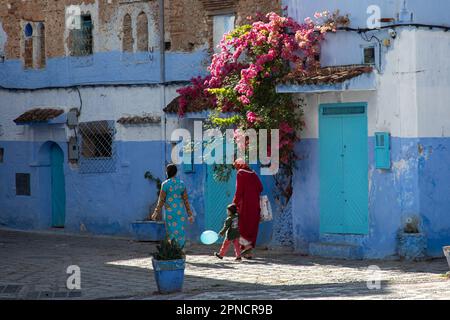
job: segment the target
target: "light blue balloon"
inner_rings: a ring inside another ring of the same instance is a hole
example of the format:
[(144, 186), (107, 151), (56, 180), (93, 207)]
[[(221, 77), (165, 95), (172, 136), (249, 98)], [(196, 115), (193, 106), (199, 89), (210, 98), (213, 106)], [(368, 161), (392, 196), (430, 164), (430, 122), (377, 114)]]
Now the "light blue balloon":
[(219, 237), (217, 233), (216, 232), (211, 230), (207, 230), (202, 233), (200, 239), (202, 243), (206, 245), (210, 245), (216, 243)]

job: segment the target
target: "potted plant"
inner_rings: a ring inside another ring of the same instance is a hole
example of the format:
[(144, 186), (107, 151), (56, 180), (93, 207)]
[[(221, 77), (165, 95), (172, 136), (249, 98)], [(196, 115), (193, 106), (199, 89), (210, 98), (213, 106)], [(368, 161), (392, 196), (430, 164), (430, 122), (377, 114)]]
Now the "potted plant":
[(135, 221), (132, 225), (132, 229), (134, 234), (134, 238), (138, 241), (146, 242), (155, 241), (162, 241), (165, 237), (166, 231), (165, 226), (163, 221), (152, 221), (151, 216), (153, 211), (157, 204), (158, 199), (161, 188), (162, 181), (158, 178), (154, 177), (148, 170), (144, 175), (144, 178), (152, 182), (156, 183), (157, 190), (157, 194), (156, 201), (149, 206), (149, 211), (145, 219), (141, 221)]
[(417, 216), (408, 216), (404, 221), (404, 227), (399, 234), (398, 253), (401, 258), (407, 260), (422, 260), (426, 257), (427, 239), (425, 234), (420, 231), (420, 218)]
[(185, 255), (182, 250), (177, 241), (166, 238), (157, 247), (157, 252), (153, 254), (152, 264), (158, 291), (163, 294), (178, 292), (182, 290), (184, 280), (185, 260)]

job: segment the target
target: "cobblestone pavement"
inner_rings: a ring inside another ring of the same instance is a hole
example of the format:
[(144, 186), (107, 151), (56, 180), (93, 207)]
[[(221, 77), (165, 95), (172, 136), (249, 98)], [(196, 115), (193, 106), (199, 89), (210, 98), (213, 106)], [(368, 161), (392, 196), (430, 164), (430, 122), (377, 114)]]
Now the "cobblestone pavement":
[[(188, 250), (184, 288), (182, 293), (171, 295), (160, 295), (156, 293), (150, 255), (155, 250), (155, 244), (114, 238), (73, 236), (50, 233), (31, 233), (0, 230), (0, 299), (223, 299), (450, 299), (450, 281), (445, 275), (449, 268), (444, 258), (421, 262), (381, 261), (347, 261), (324, 259), (268, 250), (258, 250), (256, 259), (239, 263), (229, 257), (221, 261), (211, 255), (217, 247), (191, 246)], [(65, 284), (69, 275), (65, 272), (70, 265), (78, 265), (81, 270), (81, 291), (68, 291)], [(372, 273), (367, 268), (377, 264), (382, 282), (380, 290), (369, 290), (366, 284)]]

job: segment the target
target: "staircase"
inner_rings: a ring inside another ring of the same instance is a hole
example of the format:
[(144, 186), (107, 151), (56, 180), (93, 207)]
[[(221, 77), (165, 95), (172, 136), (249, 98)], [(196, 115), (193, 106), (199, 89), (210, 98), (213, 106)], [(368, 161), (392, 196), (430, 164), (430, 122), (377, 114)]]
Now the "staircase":
[(310, 255), (328, 258), (350, 260), (362, 260), (364, 257), (362, 243), (365, 237), (364, 235), (331, 234), (322, 234), (320, 237), (319, 242), (309, 244), (309, 251)]

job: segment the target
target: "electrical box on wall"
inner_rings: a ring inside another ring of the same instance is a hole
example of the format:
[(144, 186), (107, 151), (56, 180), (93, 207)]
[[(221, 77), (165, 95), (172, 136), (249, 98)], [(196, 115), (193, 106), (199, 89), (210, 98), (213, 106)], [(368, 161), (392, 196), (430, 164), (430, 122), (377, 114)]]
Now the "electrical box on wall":
[(391, 169), (391, 156), (390, 137), (390, 133), (386, 132), (375, 132), (375, 165), (377, 169)]
[(74, 127), (78, 125), (78, 110), (76, 109), (71, 109), (67, 114), (67, 125), (70, 127)]
[(74, 161), (75, 159), (75, 161), (79, 160), (79, 150), (77, 140), (75, 137), (70, 137), (68, 145), (68, 159)]

